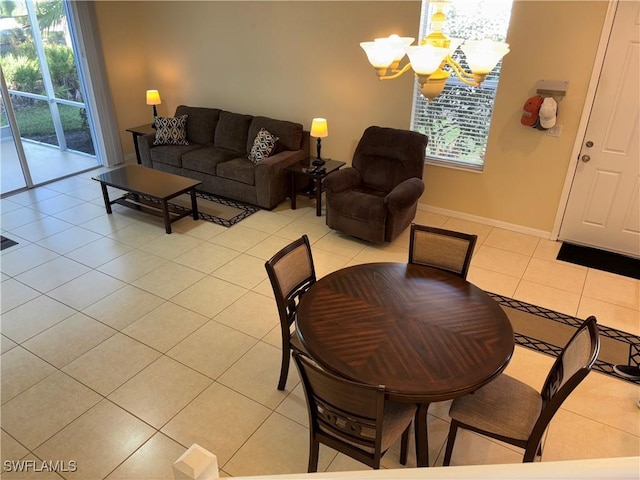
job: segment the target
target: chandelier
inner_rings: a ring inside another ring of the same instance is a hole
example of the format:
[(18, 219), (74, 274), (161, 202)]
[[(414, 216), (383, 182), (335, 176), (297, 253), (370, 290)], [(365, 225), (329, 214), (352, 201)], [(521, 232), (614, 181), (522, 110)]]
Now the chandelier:
[[(392, 35), (386, 38), (378, 38), (373, 41), (360, 43), (380, 80), (389, 80), (397, 78), (411, 69), (415, 72), (422, 94), (430, 102), (442, 93), (446, 82), (452, 74), (443, 68), (447, 65), (464, 84), (476, 87), (480, 85), (497, 64), (509, 51), (509, 44), (486, 39), (477, 41), (454, 38), (448, 38), (442, 31), (446, 17), (442, 9), (451, 0), (431, 0), (437, 9), (431, 19), (433, 31), (423, 38), (417, 46), (411, 46), (415, 38)], [(467, 72), (462, 65), (451, 57), (459, 46), (464, 54), (471, 73)], [(406, 53), (410, 61), (402, 67), (399, 66)]]

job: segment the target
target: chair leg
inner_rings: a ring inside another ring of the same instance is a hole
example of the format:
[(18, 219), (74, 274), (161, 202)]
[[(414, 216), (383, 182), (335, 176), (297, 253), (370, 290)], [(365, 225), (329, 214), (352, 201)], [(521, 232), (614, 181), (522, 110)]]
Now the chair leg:
[(312, 437), (310, 444), (308, 468), (308, 473), (312, 473), (317, 472), (318, 459), (319, 451), (319, 442)]
[(285, 389), (288, 373), (291, 354), (290, 353), (290, 349), (287, 347), (286, 350), (283, 344), (282, 355), (281, 369), (280, 376), (278, 386), (278, 390), (283, 390)]
[(448, 437), (443, 464), (443, 466), (449, 466), (451, 458), (453, 448), (456, 436), (458, 427), (458, 422), (452, 419)]
[(541, 442), (537, 445), (528, 445), (525, 449), (524, 457), (523, 458), (523, 463), (534, 462), (536, 455), (541, 457), (542, 453)]
[(409, 438), (411, 426), (410, 423), (405, 430), (402, 435), (401, 441), (400, 462), (401, 465), (406, 465), (407, 461), (408, 453)]

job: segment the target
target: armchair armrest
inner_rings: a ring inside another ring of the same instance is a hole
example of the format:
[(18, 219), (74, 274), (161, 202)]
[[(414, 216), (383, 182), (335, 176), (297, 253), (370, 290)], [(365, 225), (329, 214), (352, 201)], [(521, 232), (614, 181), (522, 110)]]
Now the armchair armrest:
[(142, 165), (146, 167), (152, 168), (152, 162), (150, 153), (150, 149), (152, 148), (155, 138), (155, 134), (151, 134), (141, 135), (137, 136), (137, 140), (140, 157)]
[(406, 180), (397, 185), (384, 199), (385, 203), (390, 211), (399, 211), (407, 208), (416, 203), (424, 191), (425, 188), (424, 183), (421, 179), (414, 177)]
[(335, 193), (353, 188), (361, 184), (361, 177), (359, 172), (355, 168), (349, 167), (330, 173), (323, 181), (323, 185), (324, 189)]

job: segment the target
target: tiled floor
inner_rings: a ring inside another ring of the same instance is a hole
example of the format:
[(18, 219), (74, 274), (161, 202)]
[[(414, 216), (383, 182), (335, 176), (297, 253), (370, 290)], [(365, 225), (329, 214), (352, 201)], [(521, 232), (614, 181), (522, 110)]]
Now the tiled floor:
[[(308, 453), (307, 415), (298, 375), (293, 368), (285, 392), (276, 391), (280, 357), (278, 316), (263, 263), (276, 251), (305, 232), (311, 238), (318, 277), (351, 264), (376, 261), (407, 261), (408, 233), (391, 244), (375, 246), (331, 232), (309, 202), (293, 212), (286, 203), (272, 212), (260, 211), (230, 229), (186, 218), (174, 225), (174, 234), (166, 235), (160, 219), (122, 208), (107, 217), (98, 184), (85, 174), (0, 200), (2, 234), (20, 242), (1, 253), (2, 333), (1, 342), (2, 461), (25, 459), (76, 462), (78, 471), (61, 473), (64, 478), (101, 479), (173, 478), (170, 464), (194, 442), (217, 454), (223, 476), (306, 472)], [(640, 335), (640, 282), (554, 260), (560, 244), (518, 233), (419, 211), (415, 222), (478, 233), (479, 239), (468, 279), (484, 289), (581, 317), (595, 313), (600, 323)], [(640, 455), (640, 388), (594, 371), (571, 396), (552, 422), (545, 441), (543, 461)], [(451, 464), (520, 463), (520, 450), (465, 432), (460, 432)], [(507, 372), (539, 388), (552, 362), (549, 357), (518, 347)], [(448, 426), (448, 403), (431, 405), (429, 419), (430, 453), (433, 464), (440, 465)], [(361, 470), (367, 467), (327, 448), (321, 448), (319, 469), (332, 471)], [(398, 445), (382, 460), (385, 468), (398, 467)], [(39, 474), (36, 478), (61, 478), (55, 474)], [(9, 473), (2, 478), (21, 478), (24, 474)], [(409, 466), (415, 466), (415, 454), (411, 454)]]

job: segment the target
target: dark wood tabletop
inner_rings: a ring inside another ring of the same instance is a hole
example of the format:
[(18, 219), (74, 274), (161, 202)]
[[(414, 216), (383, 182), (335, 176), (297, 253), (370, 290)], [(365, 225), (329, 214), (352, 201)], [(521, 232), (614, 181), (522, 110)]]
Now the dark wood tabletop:
[(513, 329), (503, 309), (484, 291), (456, 275), (426, 266), (398, 263), (371, 263), (344, 268), (318, 280), (301, 299), (297, 316), (297, 332), (308, 351), (323, 367), (352, 380), (373, 385), (385, 385), (391, 400), (421, 404), (419, 426), (416, 420), (416, 433), (418, 452), (418, 466), (428, 466), (426, 427), (426, 411), (430, 402), (452, 399), (474, 391), (501, 373), (511, 358), (514, 347)]

